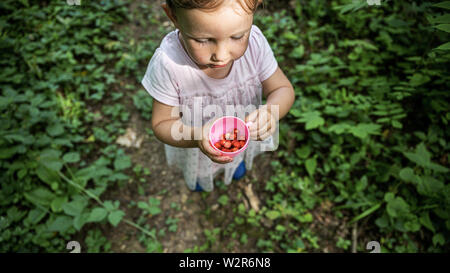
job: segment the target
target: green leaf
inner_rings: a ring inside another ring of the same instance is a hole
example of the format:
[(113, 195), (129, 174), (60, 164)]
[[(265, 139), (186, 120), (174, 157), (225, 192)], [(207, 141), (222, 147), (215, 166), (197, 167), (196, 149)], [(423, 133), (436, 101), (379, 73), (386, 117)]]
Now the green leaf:
[(357, 192), (361, 192), (366, 188), (368, 184), (368, 180), (365, 174), (361, 179), (356, 182), (355, 189)]
[(433, 5), (433, 7), (437, 7), (446, 9), (450, 9), (450, 1), (444, 1)]
[(311, 151), (309, 146), (305, 145), (300, 148), (296, 148), (295, 151), (296, 154), (299, 158), (304, 159), (308, 158), (309, 155)]
[(427, 165), (427, 167), (437, 172), (445, 173), (449, 171), (449, 169), (438, 164), (432, 163), (434, 162), (429, 162)]
[(407, 167), (405, 168), (403, 168), (399, 173), (400, 178), (404, 181), (407, 182), (411, 182), (415, 184), (417, 184), (420, 182), (420, 178), (415, 175), (413, 170), (411, 168)]
[(62, 215), (64, 216), (58, 216), (48, 227), (48, 231), (55, 232), (55, 231), (58, 232), (63, 233), (67, 231), (73, 224), (73, 218), (68, 216)]
[(387, 203), (388, 202), (392, 201), (395, 197), (395, 195), (391, 192), (389, 192), (385, 194), (384, 199)]
[(74, 163), (79, 161), (80, 159), (80, 154), (77, 152), (70, 152), (66, 154), (65, 154), (63, 158), (63, 160), (67, 163)]
[(445, 239), (442, 233), (438, 233), (433, 236), (432, 241), (434, 246), (438, 245), (438, 244), (442, 246), (445, 244)]
[(428, 212), (423, 212), (425, 213), (422, 213), (419, 219), (420, 223), (434, 233), (435, 233), (435, 230), (433, 225), (430, 219), (429, 214)]
[(45, 149), (47, 150), (42, 151), (38, 159), (39, 163), (53, 171), (60, 171), (63, 165), (61, 160), (60, 158), (61, 152), (57, 150), (49, 149)]
[(303, 223), (311, 222), (313, 221), (313, 217), (311, 213), (307, 213), (303, 215), (302, 215), (299, 217), (298, 218), (299, 221)]
[(139, 206), (137, 207), (141, 209), (148, 210), (149, 208), (149, 207), (148, 203), (141, 201), (139, 201), (137, 205)]
[(379, 203), (375, 205), (366, 210), (352, 219), (349, 223), (350, 224), (351, 224), (361, 219), (366, 217), (371, 214), (377, 210), (381, 207), (381, 203)]
[(310, 176), (312, 176), (314, 175), (317, 164), (317, 163), (315, 158), (311, 158), (305, 161), (305, 166), (307, 171)]
[(152, 197), (151, 198), (150, 196), (149, 201), (148, 203), (152, 206), (159, 206), (160, 204), (160, 200), (156, 198)]
[(359, 138), (363, 139), (365, 138), (370, 134), (376, 135), (380, 133), (379, 131), (381, 127), (379, 124), (369, 123), (361, 123), (354, 127), (351, 127), (350, 129), (350, 133)]
[(417, 189), (420, 194), (428, 196), (432, 196), (440, 192), (444, 189), (444, 183), (441, 181), (429, 176), (424, 176), (419, 184), (418, 183)]
[(109, 201), (105, 201), (104, 204), (105, 208), (109, 211), (112, 211), (116, 209), (117, 207), (111, 202), (113, 201), (107, 200)]
[(130, 167), (131, 165), (131, 160), (129, 156), (123, 155), (117, 156), (114, 162), (114, 166), (116, 170), (122, 170)]
[(49, 125), (46, 130), (49, 135), (53, 137), (60, 135), (64, 133), (64, 127), (60, 124), (62, 123), (58, 123), (50, 125)]
[(299, 59), (303, 57), (305, 49), (303, 45), (299, 45), (298, 47), (294, 48), (295, 49), (291, 52), (290, 56), (294, 58), (299, 58)]
[(441, 45), (435, 48), (434, 49), (434, 50), (438, 49), (439, 50), (450, 50), (450, 42), (448, 42), (446, 43)]
[(122, 219), (125, 214), (122, 210), (115, 210), (108, 215), (108, 219), (111, 224), (115, 227), (117, 226)]
[(338, 123), (340, 124), (335, 124), (329, 127), (329, 131), (337, 134), (341, 134), (347, 131), (351, 126), (345, 123)]
[(60, 178), (58, 174), (54, 171), (42, 165), (39, 165), (36, 170), (36, 173), (39, 178), (44, 182), (48, 184), (50, 184), (54, 182), (59, 182), (60, 180)]
[(156, 215), (161, 213), (162, 212), (160, 208), (158, 207), (149, 207), (148, 210), (151, 215)]
[(18, 146), (13, 146), (15, 147), (1, 148), (0, 151), (0, 159), (6, 159), (11, 158), (15, 153), (16, 155), (17, 149), (18, 151)]
[(391, 217), (399, 217), (407, 215), (409, 212), (409, 206), (407, 202), (401, 197), (397, 197), (388, 202), (386, 209), (388, 213)]
[(429, 152), (427, 151), (425, 146), (423, 142), (421, 142), (416, 148), (414, 153), (408, 152), (403, 152), (404, 156), (408, 158), (411, 161), (422, 167), (426, 167), (429, 165), (431, 156)]
[(432, 24), (436, 24), (441, 23), (447, 24), (450, 23), (450, 14), (445, 14), (443, 15), (429, 18), (429, 22)]
[(298, 119), (298, 121), (307, 123), (306, 124), (304, 129), (308, 130), (314, 129), (320, 126), (324, 125), (325, 121), (321, 116), (320, 113), (321, 112), (315, 111), (311, 112), (303, 113), (301, 114), (302, 118)]
[(99, 207), (95, 207), (90, 213), (89, 217), (87, 221), (90, 222), (99, 222), (106, 218), (108, 212), (105, 208)]
[(37, 208), (30, 210), (30, 211), (25, 222), (27, 223), (25, 224), (29, 223), (32, 225), (36, 225), (39, 221), (43, 219), (47, 213), (46, 211), (41, 209), (42, 208)]
[(84, 209), (88, 204), (88, 201), (87, 201), (83, 199), (79, 199), (68, 203), (63, 204), (62, 207), (65, 213), (72, 216), (77, 216), (81, 214)]
[(409, 80), (410, 85), (415, 87), (418, 86), (422, 85), (430, 81), (432, 79), (429, 76), (421, 74), (422, 73), (415, 73), (412, 77), (411, 75), (410, 82)]
[(40, 187), (32, 191), (24, 193), (25, 198), (29, 201), (34, 204), (41, 205), (45, 207), (49, 207), (51, 203), (56, 196), (51, 192), (43, 187)]
[(224, 206), (228, 203), (228, 196), (226, 195), (221, 195), (218, 200), (219, 203)]
[(86, 212), (85, 212), (81, 214), (74, 217), (73, 224), (76, 230), (79, 231), (81, 230), (84, 225), (85, 224), (87, 223), (90, 215), (90, 213)]
[(56, 197), (51, 203), (51, 208), (53, 212), (61, 212), (62, 210), (62, 205), (67, 202), (68, 199), (67, 196), (62, 196), (64, 197)]
[(280, 212), (272, 210), (269, 211), (265, 213), (267, 214), (265, 214), (269, 219), (274, 220), (280, 217), (281, 216)]

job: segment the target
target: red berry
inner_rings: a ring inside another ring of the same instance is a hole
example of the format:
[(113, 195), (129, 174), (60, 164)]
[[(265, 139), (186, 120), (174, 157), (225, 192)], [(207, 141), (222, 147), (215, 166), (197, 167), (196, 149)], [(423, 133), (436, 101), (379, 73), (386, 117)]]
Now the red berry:
[(225, 145), (226, 141), (227, 140), (222, 139), (224, 140), (220, 140), (220, 145), (223, 146)]
[(220, 142), (216, 142), (214, 145), (217, 149), (221, 149), (222, 145), (221, 146)]
[(241, 148), (245, 146), (246, 141), (242, 140), (239, 141), (240, 143)]
[(234, 148), (233, 149), (232, 147), (231, 152), (235, 152), (239, 150), (239, 148), (237, 147)]
[(229, 149), (231, 146), (231, 142), (230, 141), (226, 141), (224, 145), (223, 146), (227, 149)]

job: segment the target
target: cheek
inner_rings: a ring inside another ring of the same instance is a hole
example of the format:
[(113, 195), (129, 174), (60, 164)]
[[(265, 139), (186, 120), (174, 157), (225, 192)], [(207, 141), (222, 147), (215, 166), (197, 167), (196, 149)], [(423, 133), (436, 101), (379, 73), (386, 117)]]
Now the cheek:
[(238, 44), (234, 47), (233, 54), (235, 59), (239, 58), (243, 56), (247, 48), (248, 44), (248, 42), (244, 43), (240, 43)]
[(201, 64), (208, 62), (210, 58), (210, 55), (208, 46), (202, 46), (189, 44), (188, 46), (191, 57), (197, 62)]

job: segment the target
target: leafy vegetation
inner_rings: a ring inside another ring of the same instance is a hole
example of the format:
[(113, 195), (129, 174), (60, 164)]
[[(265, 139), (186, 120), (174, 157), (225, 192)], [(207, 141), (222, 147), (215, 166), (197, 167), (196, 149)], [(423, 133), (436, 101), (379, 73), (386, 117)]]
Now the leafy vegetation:
[[(254, 244), (259, 251), (291, 252), (321, 251), (324, 240), (311, 225), (318, 220), (314, 213), (325, 207), (331, 210), (331, 215), (350, 229), (357, 228), (367, 241), (379, 241), (383, 252), (448, 252), (450, 221), (449, 148), (449, 24), (449, 2), (399, 1), (381, 1), (381, 6), (370, 6), (363, 0), (267, 1), (255, 17), (255, 22), (264, 32), (283, 70), (294, 85), (297, 98), (289, 114), (280, 124), (280, 145), (270, 165), (274, 174), (265, 181), (254, 181), (265, 201), (257, 212), (223, 193), (217, 201), (219, 210), (231, 208), (233, 215), (226, 228), (204, 229), (204, 242), (185, 252), (220, 251)], [(133, 163), (125, 150), (114, 143), (130, 121), (130, 105), (145, 121), (151, 118), (151, 98), (140, 88), (139, 83), (147, 64), (167, 28), (161, 25), (148, 4), (139, 3), (139, 15), (130, 13), (130, 5), (122, 1), (83, 1), (81, 6), (71, 6), (62, 1), (7, 1), (1, 1), (0, 100), (0, 252), (61, 252), (74, 236), (82, 234), (88, 252), (110, 252), (112, 247), (98, 227), (107, 225), (115, 229), (121, 222), (133, 226), (140, 232), (139, 241), (148, 252), (162, 252), (161, 237), (178, 231), (179, 218), (167, 217), (164, 222), (166, 229), (157, 230), (146, 219), (164, 213), (158, 194), (149, 196), (143, 189), (149, 170)], [(138, 191), (146, 200), (129, 204), (140, 212), (135, 224), (125, 213), (124, 205), (118, 200), (102, 200), (107, 189), (124, 186), (131, 179), (139, 182)], [(138, 42), (122, 26), (133, 20), (154, 28), (152, 34)], [(352, 237), (335, 237), (335, 248), (350, 252)], [(229, 244), (217, 249), (220, 238), (229, 238)], [(180, 212), (182, 206), (172, 201), (169, 209)], [(217, 189), (226, 194), (226, 187), (219, 185)], [(362, 242), (356, 250), (366, 251)]]

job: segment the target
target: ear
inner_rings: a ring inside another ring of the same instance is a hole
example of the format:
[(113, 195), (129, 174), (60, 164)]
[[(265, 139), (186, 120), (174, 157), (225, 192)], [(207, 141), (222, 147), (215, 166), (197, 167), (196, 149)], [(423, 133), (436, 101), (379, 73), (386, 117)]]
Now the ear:
[(175, 27), (179, 29), (177, 20), (176, 16), (169, 7), (166, 3), (162, 3), (164, 4), (161, 4), (161, 6), (164, 10), (166, 14), (175, 26)]

